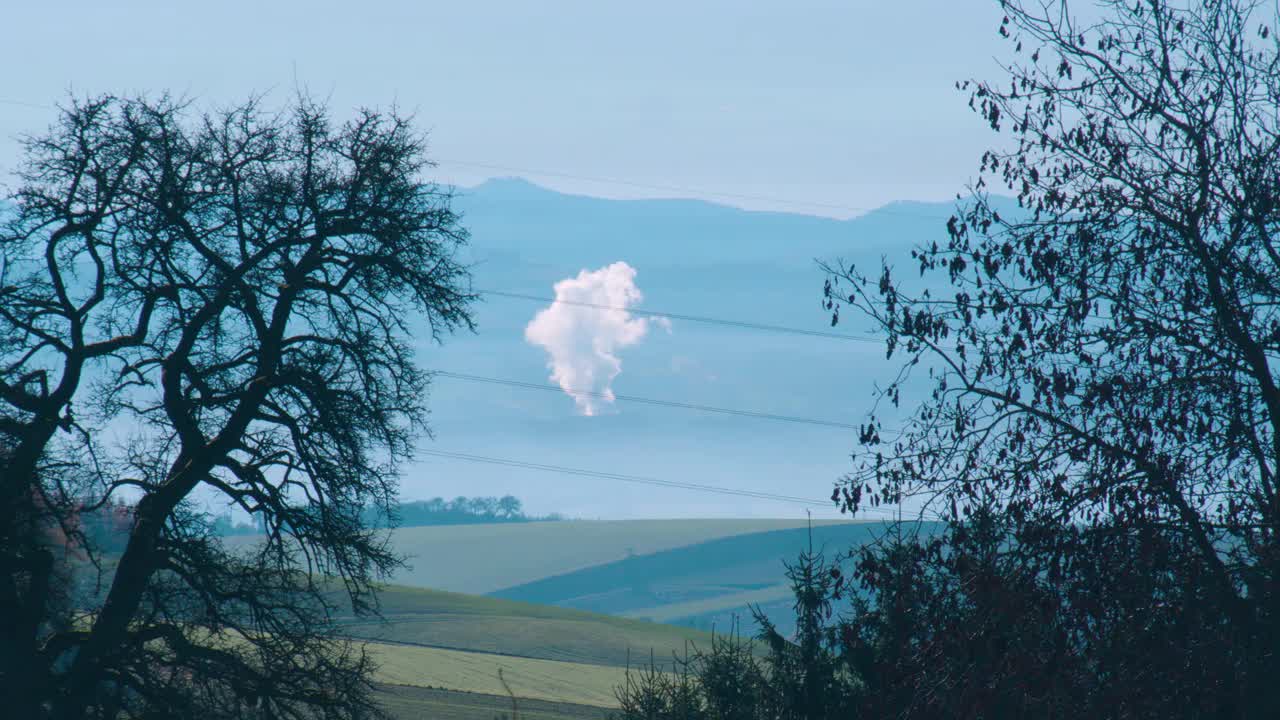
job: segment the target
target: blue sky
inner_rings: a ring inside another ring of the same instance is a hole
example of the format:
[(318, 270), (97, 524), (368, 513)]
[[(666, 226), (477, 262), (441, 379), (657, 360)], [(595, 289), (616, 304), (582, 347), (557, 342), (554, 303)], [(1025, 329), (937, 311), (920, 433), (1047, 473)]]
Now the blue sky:
[[(441, 180), (469, 186), (491, 176), (526, 175), (549, 187), (605, 197), (698, 196), (748, 207), (844, 216), (897, 199), (948, 199), (970, 178), (990, 135), (952, 83), (959, 78), (996, 75), (998, 3), (977, 0), (728, 2), (724, 0), (626, 2), (478, 0), (454, 1), (372, 0), (364, 2), (237, 0), (200, 4), (153, 0), (50, 0), (8, 4), (0, 36), (0, 62), (11, 71), (0, 89), (0, 99), (41, 105), (56, 102), (69, 90), (80, 93), (170, 90), (213, 102), (230, 102), (264, 90), (286, 99), (296, 82), (329, 99), (336, 110), (398, 102), (430, 127)], [(16, 133), (44, 126), (50, 110), (6, 103), (0, 107), (0, 174), (14, 167)]]
[[(518, 175), (562, 192), (605, 197), (695, 197), (752, 209), (847, 217), (896, 200), (946, 201), (964, 188), (993, 136), (953, 85), (958, 78), (999, 76), (999, 8), (994, 0), (853, 1), (499, 1), (414, 2), (407, 0), (178, 3), (155, 0), (11, 2), (0, 24), (0, 63), (11, 70), (0, 88), (0, 183), (18, 160), (17, 133), (42, 129), (65, 94), (172, 92), (212, 104), (234, 103), (255, 92), (284, 103), (298, 85), (329, 101), (338, 116), (357, 106), (399, 104), (429, 129), (438, 181), (473, 187), (487, 178)], [(835, 477), (847, 469), (852, 440), (844, 433), (769, 427), (631, 407), (587, 425), (567, 399), (445, 384), (431, 397), (439, 448), (825, 498)], [(770, 355), (773, 339), (751, 337), (729, 351), (720, 336), (686, 325), (629, 353), (618, 391), (859, 422), (867, 408), (875, 364), (850, 349), (790, 342)], [(795, 514), (801, 509), (650, 488), (550, 477), (425, 458), (406, 473), (405, 497), (515, 492), (539, 512), (558, 510), (585, 517)], [(636, 260), (643, 245), (605, 244), (584, 235), (554, 257), (528, 258), (561, 271), (538, 279), (540, 292), (589, 263), (640, 262), (640, 286), (661, 310), (752, 319), (778, 305), (745, 287), (719, 285), (671, 294), (698, 269), (677, 249)], [(508, 303), (485, 311), (485, 330), (478, 339), (458, 339), (430, 361), (449, 367), (475, 367), (478, 358), (503, 358), (491, 374), (527, 381), (545, 381), (544, 358), (519, 335), (535, 308)], [(903, 240), (902, 216), (857, 226), (826, 228), (823, 253)], [(822, 276), (815, 270), (786, 286), (796, 304), (785, 324), (824, 327), (827, 318), (817, 305)], [(721, 380), (677, 383), (663, 374), (677, 355)], [(814, 225), (789, 218), (767, 240), (785, 251)], [(758, 382), (770, 364), (800, 368), (786, 384)], [(684, 208), (668, 235), (692, 234), (701, 210)], [(781, 255), (766, 259), (763, 273), (776, 283)], [(731, 223), (713, 231), (718, 236), (746, 232)], [(671, 245), (687, 251), (698, 239), (682, 236)], [(527, 233), (527, 218), (515, 217), (518, 235)], [(786, 260), (813, 267), (806, 253)], [(582, 227), (582, 217), (571, 217), (563, 228)], [(590, 262), (587, 253), (619, 251)], [(665, 257), (689, 267), (664, 268)], [(495, 221), (496, 210), (471, 219)]]

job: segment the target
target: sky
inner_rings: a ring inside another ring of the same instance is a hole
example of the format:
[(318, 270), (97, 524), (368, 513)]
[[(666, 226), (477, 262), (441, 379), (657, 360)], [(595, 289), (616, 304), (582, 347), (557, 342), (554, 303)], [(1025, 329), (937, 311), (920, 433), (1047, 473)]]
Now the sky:
[[(9, 2), (0, 13), (0, 63), (10, 71), (0, 86), (0, 183), (6, 183), (19, 158), (19, 134), (44, 129), (67, 96), (169, 92), (208, 105), (232, 105), (257, 92), (282, 105), (299, 89), (326, 100), (339, 118), (360, 106), (395, 106), (413, 113), (429, 135), (437, 182), (472, 187), (490, 178), (520, 176), (561, 192), (609, 198), (693, 197), (745, 208), (847, 218), (897, 200), (947, 201), (966, 188), (993, 136), (954, 85), (958, 79), (1000, 77), (996, 57), (1008, 51), (996, 33), (1001, 16), (996, 0), (838, 1), (651, 0), (647, 2), (471, 0), (367, 0), (363, 2), (239, 0), (197, 4), (155, 0)], [(743, 505), (732, 514), (756, 513)]]
[(969, 182), (991, 135), (953, 83), (969, 77), (998, 77), (1000, 11), (995, 0), (833, 1), (652, 0), (648, 2), (472, 0), (370, 0), (363, 2), (237, 0), (202, 4), (155, 0), (10, 2), (0, 14), (0, 63), (11, 71), (0, 87), (0, 177), (13, 169), (17, 156), (16, 134), (45, 127), (54, 104), (71, 94), (169, 91), (210, 103), (232, 103), (258, 91), (283, 102), (299, 87), (328, 100), (339, 115), (354, 106), (398, 104), (429, 128), (439, 181), (468, 186), (494, 176), (525, 176), (553, 189), (606, 197), (699, 197), (744, 207), (848, 217), (895, 200), (946, 200)]

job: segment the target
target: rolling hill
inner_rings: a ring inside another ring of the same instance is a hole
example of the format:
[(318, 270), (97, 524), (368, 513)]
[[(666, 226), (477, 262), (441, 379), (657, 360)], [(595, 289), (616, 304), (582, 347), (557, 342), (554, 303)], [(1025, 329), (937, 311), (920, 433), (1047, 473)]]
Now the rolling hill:
[[(381, 666), (377, 676), (389, 709), (403, 717), (430, 716), (465, 719), (507, 712), (509, 700), (503, 681), (521, 701), (533, 701), (531, 717), (560, 718), (600, 717), (615, 705), (614, 689), (624, 680), (627, 669), (653, 660), (671, 669), (675, 659), (712, 643), (708, 627), (725, 633), (754, 606), (761, 608), (785, 632), (790, 631), (792, 595), (785, 581), (783, 563), (811, 545), (832, 558), (851, 547), (873, 541), (885, 526), (871, 522), (816, 523), (812, 529), (783, 522), (650, 522), (581, 523), (575, 522), (488, 526), (491, 537), (530, 553), (553, 553), (574, 538), (586, 545), (605, 537), (614, 544), (610, 554), (616, 554), (621, 541), (644, 537), (657, 550), (542, 577), (483, 596), (395, 585), (385, 586), (380, 594), (384, 621), (347, 617), (342, 620), (342, 633), (363, 641)], [(474, 576), (458, 575), (458, 583), (489, 582), (491, 570)], [(572, 562), (563, 558), (524, 571), (527, 575)], [(459, 565), (483, 557), (460, 552), (469, 546), (459, 543)], [(486, 532), (486, 525), (447, 529)], [(750, 635), (755, 629), (743, 622), (738, 629)], [(468, 552), (485, 552), (479, 543)]]
[[(338, 614), (339, 633), (358, 641), (379, 666), (374, 676), (385, 708), (398, 718), (440, 717), (449, 720), (489, 720), (512, 711), (507, 688), (518, 698), (522, 716), (542, 720), (602, 718), (616, 705), (613, 689), (623, 682), (629, 669), (653, 661), (671, 668), (674, 655), (684, 656), (691, 648), (708, 646), (710, 634), (682, 627), (495, 598), (387, 584), (379, 593), (383, 617), (381, 621)], [(335, 584), (330, 599), (340, 607), (344, 603), (342, 593)]]
[[(749, 606), (758, 606), (782, 629), (790, 628), (792, 599), (784, 568), (810, 545), (810, 532), (803, 521), (702, 519), (695, 520), (577, 521), (437, 527), (400, 528), (392, 532), (392, 547), (410, 557), (410, 568), (397, 574), (392, 581), (403, 586), (383, 599), (394, 629), (412, 641), (447, 647), (476, 647), (501, 652), (504, 639), (520, 637), (536, 645), (538, 636), (559, 622), (563, 638), (588, 637), (600, 629), (599, 617), (587, 626), (557, 612), (566, 609), (651, 621), (642, 637), (650, 637), (659, 622), (706, 630), (728, 628), (736, 618), (750, 617)], [(886, 528), (881, 521), (814, 521), (811, 542), (830, 559), (873, 540)], [(531, 657), (616, 663), (623, 658), (585, 655), (577, 639), (554, 652), (532, 652)], [(481, 645), (454, 642), (455, 632), (462, 632), (468, 643), (480, 642), (476, 630), (457, 630), (455, 616), (489, 616), (479, 633), (490, 637)], [(472, 595), (452, 595), (443, 591), (489, 595), (491, 599), (534, 604), (514, 609), (479, 604)], [(522, 620), (510, 620), (533, 613), (543, 624), (525, 627)], [(645, 642), (628, 641), (625, 646), (647, 652)], [(432, 590), (414, 590), (435, 595), (409, 596), (409, 587)], [(623, 646), (615, 625), (610, 642)], [(412, 608), (423, 604), (435, 608), (426, 614)], [(667, 649), (679, 649), (679, 640)]]
[(488, 593), (599, 565), (725, 537), (806, 526), (804, 519), (675, 519), (671, 520), (575, 521), (398, 528), (391, 535), (393, 549), (408, 557), (409, 567), (397, 573), (391, 581), (397, 584), (467, 593)]
[[(434, 345), (424, 330), (419, 351), (423, 366), (450, 372), (547, 385), (547, 353), (525, 341), (524, 328), (547, 302), (510, 296), (551, 297), (554, 283), (620, 260), (635, 268), (644, 310), (783, 326), (814, 332), (831, 331), (829, 313), (821, 306), (824, 276), (815, 259), (851, 262), (875, 276), (882, 259), (915, 279), (911, 248), (944, 241), (952, 203), (897, 203), (850, 220), (744, 210), (692, 200), (613, 200), (561, 194), (515, 178), (460, 189), (455, 203), (472, 235), (467, 254), (481, 301), (476, 308), (477, 332)], [(813, 498), (808, 506), (644, 486), (568, 474), (425, 456), (405, 472), (403, 491), (406, 500), (442, 495), (512, 493), (522, 498), (530, 512), (593, 518), (805, 517), (806, 506), (817, 517), (838, 518), (827, 499), (833, 481), (847, 472), (856, 437), (853, 430), (720, 415), (619, 401), (594, 417), (583, 417), (567, 395), (437, 376), (430, 401), (435, 439), (423, 448), (527, 462), (645, 476)], [(886, 360), (883, 342), (865, 339), (872, 329), (869, 322), (847, 314), (835, 331), (864, 340), (773, 333), (740, 326), (672, 319), (670, 330), (652, 329), (642, 341), (619, 352), (622, 370), (613, 385), (616, 393), (676, 402), (853, 423), (865, 419), (875, 383), (889, 378), (899, 359)]]
[(374, 676), (375, 681), (387, 685), (445, 689), (457, 692), (480, 693), (497, 696), (505, 694), (502, 682), (506, 681), (516, 697), (600, 707), (616, 706), (614, 689), (624, 681), (626, 669), (621, 667), (584, 664), (408, 645), (370, 643), (365, 646), (379, 666)]
[[(604, 564), (511, 587), (492, 593), (497, 597), (626, 616), (705, 629), (728, 629), (736, 618), (750, 618), (750, 606), (759, 607), (784, 632), (792, 626), (792, 594), (785, 576), (785, 563), (792, 562), (811, 545), (833, 561), (848, 550), (874, 541), (886, 528), (881, 522), (816, 523), (811, 532), (806, 528), (787, 528), (723, 537)], [(933, 532), (933, 524), (924, 524), (923, 532)]]
[[(420, 720), (425, 717), (434, 720), (493, 720), (514, 715), (512, 701), (509, 696), (400, 685), (383, 684), (379, 688), (379, 699), (383, 707), (392, 717), (404, 720)], [(611, 708), (571, 703), (519, 698), (517, 702), (520, 717), (526, 720), (606, 720), (610, 715)]]
[(384, 620), (372, 621), (350, 617), (340, 620), (342, 634), (358, 639), (379, 665), (375, 678), (385, 707), (398, 718), (437, 717), (460, 720), (489, 720), (512, 709), (507, 687), (518, 699), (521, 716), (546, 720), (605, 717), (609, 708), (617, 706), (613, 689), (623, 682), (629, 669), (652, 661), (670, 668), (673, 657), (710, 644), (710, 634), (688, 628), (488, 597), (391, 585), (379, 592)]
[(597, 666), (624, 667), (652, 657), (668, 661), (673, 653), (683, 654), (689, 645), (707, 645), (711, 636), (695, 629), (564, 608), (489, 597), (387, 585), (380, 594), (384, 622), (347, 618), (342, 623), (343, 635), (404, 646), (414, 646)]

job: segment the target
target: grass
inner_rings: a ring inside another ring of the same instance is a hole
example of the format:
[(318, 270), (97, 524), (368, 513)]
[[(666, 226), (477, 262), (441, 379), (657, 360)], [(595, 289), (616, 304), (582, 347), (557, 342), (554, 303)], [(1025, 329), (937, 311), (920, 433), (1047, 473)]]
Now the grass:
[(793, 600), (793, 589), (788, 585), (780, 584), (762, 588), (730, 593), (702, 599), (663, 604), (658, 606), (625, 611), (624, 616), (659, 623), (666, 623), (692, 617), (699, 617), (724, 611), (737, 611), (744, 619), (749, 617), (748, 607)]
[[(675, 614), (661, 610), (662, 606), (678, 604), (693, 609), (703, 602), (704, 611), (732, 609), (735, 596), (747, 594), (745, 601), (736, 607), (745, 612), (747, 602), (761, 602), (760, 592), (779, 594), (775, 587), (786, 583), (784, 562), (792, 562), (810, 545), (810, 531), (805, 528), (791, 528), (730, 536), (609, 563), (543, 579), (494, 593), (499, 597), (613, 614), (624, 614), (669, 619), (685, 617), (696, 613)], [(815, 549), (824, 548), (829, 558), (873, 539), (884, 527), (876, 521), (815, 524), (811, 535)]]
[(344, 622), (346, 634), (368, 640), (364, 645), (380, 665), (375, 681), (388, 687), (384, 695), (387, 708), (399, 717), (431, 717), (491, 720), (499, 714), (510, 714), (510, 700), (498, 676), (499, 671), (521, 703), (521, 716), (538, 720), (601, 718), (601, 708), (616, 708), (615, 688), (623, 682), (628, 662), (635, 667), (650, 660), (670, 660), (673, 652), (683, 655), (690, 643), (706, 647), (711, 636), (696, 630), (569, 609), (473, 595), (388, 585), (379, 593), (386, 622), (376, 623), (349, 618)]
[[(391, 534), (394, 550), (409, 557), (410, 568), (397, 573), (393, 580), (397, 584), (477, 594), (484, 594), (604, 564), (732, 536), (804, 527), (804, 520), (750, 519), (680, 519), (676, 520), (574, 521), (399, 528)], [(828, 523), (815, 522), (815, 528)]]
[[(393, 717), (403, 720), (430, 718), (434, 720), (493, 720), (498, 717), (512, 717), (512, 705), (510, 697), (439, 689), (392, 685), (384, 685), (379, 688), (379, 698), (383, 706)], [(518, 699), (519, 717), (525, 720), (605, 720), (609, 713), (608, 709), (593, 706), (531, 699)]]
[(673, 652), (683, 655), (687, 645), (708, 646), (711, 636), (698, 630), (569, 609), (487, 597), (388, 585), (380, 594), (386, 623), (349, 619), (345, 624), (345, 633), (367, 639), (596, 665), (621, 666), (652, 655), (659, 660), (669, 660)]
[[(693, 629), (551, 605), (547, 601), (613, 606), (609, 610), (660, 619), (706, 616), (750, 603), (789, 604), (781, 579), (781, 559), (793, 557), (808, 532), (791, 521), (680, 521), (572, 522), (409, 528), (396, 531), (394, 541), (403, 553), (414, 547), (431, 563), (417, 563), (414, 573), (433, 566), (451, 585), (477, 589), (509, 587), (523, 578), (533, 578), (521, 588), (540, 602), (395, 585), (386, 586), (380, 594), (385, 623), (350, 617), (344, 621), (346, 634), (363, 639), (381, 666), (376, 679), (389, 688), (385, 694), (388, 708), (403, 717), (486, 718), (510, 713), (509, 698), (499, 678), (499, 669), (516, 696), (523, 699), (521, 714), (541, 720), (594, 717), (593, 712), (616, 706), (615, 688), (623, 682), (626, 668), (654, 660), (667, 663), (693, 646), (709, 647), (710, 634)], [(815, 523), (815, 542), (847, 546), (873, 531), (869, 525)]]
[(422, 688), (437, 688), (503, 697), (506, 693), (498, 673), (502, 670), (503, 678), (517, 697), (560, 703), (601, 707), (616, 707), (615, 688), (624, 681), (625, 668), (427, 647), (381, 643), (366, 643), (366, 648), (379, 665), (375, 678), (377, 683)]

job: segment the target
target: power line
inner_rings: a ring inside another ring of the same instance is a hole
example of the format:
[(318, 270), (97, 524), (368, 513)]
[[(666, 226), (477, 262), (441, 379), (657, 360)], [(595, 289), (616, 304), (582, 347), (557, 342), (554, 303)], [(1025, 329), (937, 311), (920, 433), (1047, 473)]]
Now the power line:
[(605, 479), (649, 485), (776, 501), (810, 505), (831, 503), (829, 499), (822, 500), (748, 490), (728, 488), (677, 481), (568, 467), (558, 465), (537, 463), (438, 450), (420, 450), (424, 454), (473, 462), (491, 464), (587, 477)]
[[(683, 409), (763, 419), (808, 424), (854, 430), (860, 430), (859, 426), (852, 424), (798, 416), (790, 416), (757, 411), (726, 408), (619, 394), (614, 394), (611, 399)], [(607, 400), (611, 397), (605, 393), (591, 390), (565, 389), (555, 385), (496, 378), (437, 370), (432, 373), (437, 376), (462, 380), (565, 393), (572, 395), (583, 395)]]
[[(833, 505), (831, 498), (817, 499), (675, 481), (648, 477), (596, 471), (550, 464), (538, 463), (447, 451), (433, 450), (419, 450), (422, 454), (451, 459), (525, 469), (530, 469), (583, 477), (588, 477), (717, 494), (807, 505)], [(889, 508), (860, 508), (859, 514), (879, 513), (882, 518), (894, 516), (899, 512)]]
[(598, 304), (511, 292), (488, 290), (475, 290), (479, 294), (549, 303), (558, 303), (604, 310), (621, 311), (637, 315), (730, 326), (755, 330), (811, 336), (850, 341), (881, 344), (882, 340), (876, 338), (856, 336), (829, 332), (703, 316), (689, 315)]
[[(745, 329), (874, 344), (882, 344), (884, 340), (877, 338), (838, 333), (704, 316), (674, 313), (562, 299), (536, 295), (492, 290), (474, 290), (478, 294), (552, 304), (563, 304), (600, 310), (623, 312), (639, 316), (670, 319), (708, 324), (714, 324)], [(27, 258), (8, 258), (20, 262), (43, 262), (42, 258), (35, 257)], [(818, 424), (833, 424), (821, 420)], [(632, 399), (641, 402), (648, 402), (644, 399)], [(834, 423), (835, 425), (845, 427), (841, 424)], [(89, 260), (81, 263), (88, 264)]]
[[(807, 201), (786, 200), (768, 196), (710, 191), (677, 186), (645, 183), (468, 161), (440, 159), (440, 163), (512, 172), (683, 193), (769, 202), (782, 205), (817, 207), (855, 212), (878, 212), (934, 220), (945, 220), (944, 216), (905, 212), (882, 207), (853, 206)], [(425, 454), (455, 459), (583, 476), (760, 499), (807, 504), (827, 504), (830, 500), (817, 500), (774, 494), (572, 468), (443, 451), (421, 450)], [(617, 310), (643, 316), (659, 317), (767, 331), (880, 344), (880, 339), (733, 320), (627, 308), (498, 291), (479, 291), (485, 294), (539, 302), (562, 303), (604, 310)], [(860, 429), (855, 425), (817, 419), (701, 405), (615, 394), (614, 399), (685, 409), (849, 429)], [(439, 371), (435, 375), (465, 380), (544, 390), (563, 391), (555, 386)], [(53, 110), (55, 106), (0, 97), (0, 104), (38, 109)], [(570, 394), (580, 394), (603, 398), (605, 394), (593, 391), (569, 390)], [(886, 509), (875, 509), (876, 512), (893, 512)], [(873, 509), (864, 508), (861, 512), (868, 513)]]
[(621, 482), (645, 484), (649, 486), (685, 489), (692, 491), (713, 493), (781, 502), (796, 502), (802, 505), (829, 505), (832, 500), (814, 500), (808, 497), (799, 497), (768, 492), (749, 491), (748, 489), (727, 488), (655, 478), (647, 478), (642, 475), (629, 475), (577, 468), (567, 468), (563, 465), (549, 465), (542, 462), (529, 462), (522, 460), (511, 460), (485, 455), (469, 455), (464, 452), (452, 452), (441, 450), (421, 450), (422, 454), (474, 462), (484, 462), (491, 465), (502, 465), (508, 468), (522, 468), (532, 470), (539, 470), (566, 475), (578, 475), (585, 478), (596, 478)]
[(568, 467), (558, 465), (537, 463), (446, 451), (430, 450), (420, 450), (424, 454), (479, 463), (483, 463), (586, 477), (605, 479), (656, 486), (767, 500), (811, 505), (818, 504), (831, 504), (829, 499), (821, 500), (771, 493), (698, 484), (685, 482)]

